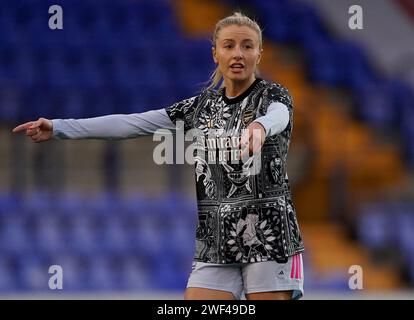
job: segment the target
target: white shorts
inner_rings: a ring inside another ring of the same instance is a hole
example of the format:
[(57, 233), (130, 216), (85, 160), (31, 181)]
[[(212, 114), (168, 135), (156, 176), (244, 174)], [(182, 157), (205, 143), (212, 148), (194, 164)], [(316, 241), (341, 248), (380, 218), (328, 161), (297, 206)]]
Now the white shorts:
[(193, 262), (192, 270), (186, 287), (195, 287), (219, 290), (231, 292), (236, 299), (240, 300), (244, 294), (275, 291), (286, 291), (293, 290), (292, 299), (300, 299), (303, 295), (303, 287), (304, 279), (302, 254), (298, 254), (290, 257), (286, 263), (279, 263), (275, 261), (235, 264), (217, 264), (198, 262)]

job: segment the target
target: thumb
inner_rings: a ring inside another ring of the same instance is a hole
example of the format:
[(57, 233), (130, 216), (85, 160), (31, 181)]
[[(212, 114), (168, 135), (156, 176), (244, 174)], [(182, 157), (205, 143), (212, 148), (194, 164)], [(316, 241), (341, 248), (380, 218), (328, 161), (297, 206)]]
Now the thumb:
[(249, 130), (247, 129), (242, 129), (242, 130), (238, 145), (239, 149), (240, 147), (244, 147), (248, 142), (249, 140)]
[(38, 120), (33, 122), (31, 126), (30, 125), (29, 129), (33, 129), (37, 128), (41, 126), (43, 122), (43, 120), (44, 119), (40, 118)]

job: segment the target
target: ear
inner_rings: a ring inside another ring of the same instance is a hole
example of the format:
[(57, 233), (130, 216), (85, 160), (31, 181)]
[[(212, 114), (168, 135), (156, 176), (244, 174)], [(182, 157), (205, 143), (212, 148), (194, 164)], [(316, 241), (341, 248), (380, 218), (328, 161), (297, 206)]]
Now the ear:
[(261, 60), (262, 53), (263, 49), (260, 49), (257, 62), (256, 64), (259, 64)]
[(212, 47), (212, 53), (213, 59), (215, 64), (218, 64), (218, 61), (215, 47)]

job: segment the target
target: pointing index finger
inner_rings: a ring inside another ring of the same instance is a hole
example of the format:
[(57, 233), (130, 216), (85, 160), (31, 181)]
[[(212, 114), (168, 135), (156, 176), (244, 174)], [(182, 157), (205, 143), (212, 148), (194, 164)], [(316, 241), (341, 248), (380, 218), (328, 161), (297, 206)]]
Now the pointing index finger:
[(34, 122), (29, 122), (19, 125), (12, 130), (13, 133), (15, 133), (23, 131), (27, 129), (34, 124), (32, 123)]

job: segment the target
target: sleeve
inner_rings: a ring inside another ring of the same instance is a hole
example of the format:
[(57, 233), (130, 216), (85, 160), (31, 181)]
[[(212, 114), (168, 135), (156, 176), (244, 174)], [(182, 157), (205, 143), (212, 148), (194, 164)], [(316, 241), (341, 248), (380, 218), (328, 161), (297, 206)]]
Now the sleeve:
[(190, 130), (193, 126), (192, 121), (192, 116), (194, 113), (199, 99), (198, 95), (193, 97), (189, 98), (176, 103), (169, 107), (165, 109), (168, 116), (172, 122), (176, 125), (179, 120), (184, 121), (184, 131)]
[(266, 115), (256, 118), (253, 122), (259, 122), (264, 128), (267, 136), (278, 134), (285, 130), (289, 122), (289, 112), (287, 107), (283, 103), (277, 102), (272, 102), (268, 108)]
[(175, 125), (167, 114), (165, 109), (158, 109), (145, 112), (125, 115), (123, 114), (110, 115), (99, 117), (83, 119), (53, 119), (53, 137), (56, 139), (105, 139), (112, 140), (132, 138), (151, 134), (160, 129), (175, 130)]
[(269, 136), (281, 133), (285, 130), (291, 130), (293, 119), (293, 101), (291, 96), (286, 88), (279, 84), (273, 84), (263, 94), (261, 106), (261, 114), (263, 115), (253, 120), (262, 124), (266, 131), (266, 136)]

